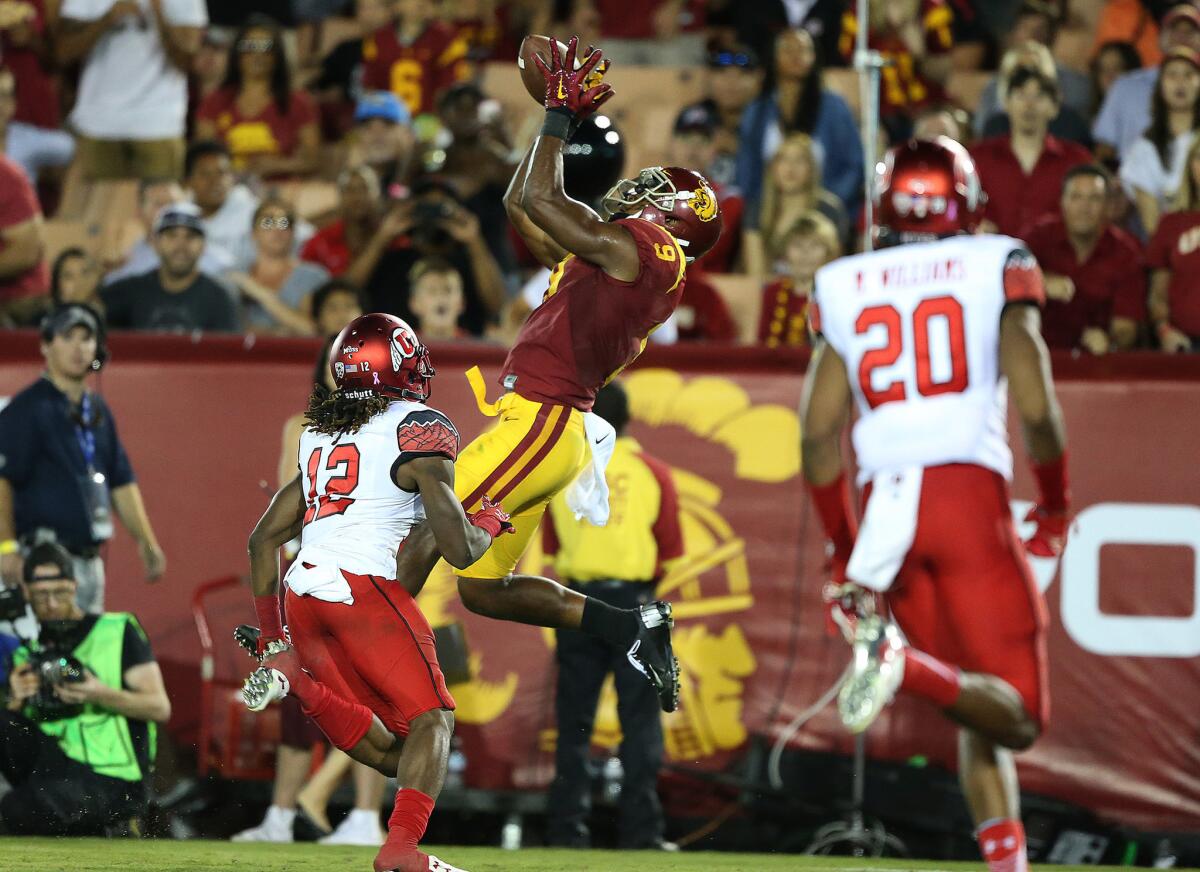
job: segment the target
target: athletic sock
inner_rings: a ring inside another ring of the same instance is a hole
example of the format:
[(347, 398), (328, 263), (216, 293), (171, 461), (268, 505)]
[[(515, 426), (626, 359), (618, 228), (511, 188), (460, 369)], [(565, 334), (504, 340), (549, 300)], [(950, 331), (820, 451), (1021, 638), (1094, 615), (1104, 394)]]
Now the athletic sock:
[(397, 790), (392, 813), (388, 823), (387, 846), (415, 851), (426, 830), (430, 816), (434, 808), (435, 800), (425, 793), (409, 788)]
[(961, 677), (958, 670), (923, 652), (907, 647), (905, 651), (904, 673), (899, 690), (924, 698), (941, 708), (948, 708), (957, 700), (961, 691)]
[(1024, 829), (1020, 820), (1004, 819), (993, 819), (982, 824), (976, 831), (976, 837), (983, 857), (990, 872), (1028, 872)]
[[(344, 751), (349, 751), (365, 736), (373, 721), (373, 714), (369, 708), (336, 695), (330, 688), (301, 672), (303, 690), (297, 693), (303, 712), (313, 720), (334, 746)], [(289, 677), (293, 691), (298, 687)]]
[(640, 618), (636, 610), (616, 608), (593, 597), (586, 597), (583, 610), (580, 628), (582, 632), (597, 637), (618, 647), (627, 647), (633, 643), (637, 637), (641, 626)]

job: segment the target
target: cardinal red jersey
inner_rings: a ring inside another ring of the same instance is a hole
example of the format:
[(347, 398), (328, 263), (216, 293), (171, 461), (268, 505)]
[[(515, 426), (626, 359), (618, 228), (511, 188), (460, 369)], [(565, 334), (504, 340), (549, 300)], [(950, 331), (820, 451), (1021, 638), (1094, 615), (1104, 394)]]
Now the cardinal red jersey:
[(772, 348), (779, 347), (805, 347), (809, 344), (808, 323), (809, 294), (797, 287), (792, 279), (784, 277), (768, 283), (763, 290), (757, 338), (760, 343)]
[[(880, 52), (888, 63), (881, 71), (880, 112), (885, 116), (903, 113), (911, 114), (923, 107), (941, 102), (945, 96), (943, 88), (934, 81), (922, 75), (911, 50), (900, 36), (894, 33), (871, 31), (868, 37), (869, 49)], [(953, 47), (953, 11), (946, 0), (921, 0), (918, 15), (927, 57), (945, 56)], [(839, 49), (844, 59), (851, 60), (855, 49), (858, 24), (855, 11), (848, 7), (843, 14)]]
[(673, 313), (680, 300), (686, 267), (684, 252), (669, 231), (642, 219), (620, 219), (615, 223), (627, 229), (637, 246), (640, 269), (637, 279), (627, 282), (612, 278), (599, 267), (570, 254), (554, 268), (543, 301), (525, 323), (505, 363), (501, 383), (527, 399), (589, 411), (600, 388), (636, 358), (646, 346), (649, 335)]
[(363, 43), (363, 87), (369, 89), (390, 90), (406, 103), (413, 115), (434, 111), (438, 94), (447, 87), (466, 78), (469, 74), (467, 41), (450, 26), (440, 22), (433, 22), (413, 41), (407, 45), (400, 43), (394, 24), (387, 25), (366, 38)]

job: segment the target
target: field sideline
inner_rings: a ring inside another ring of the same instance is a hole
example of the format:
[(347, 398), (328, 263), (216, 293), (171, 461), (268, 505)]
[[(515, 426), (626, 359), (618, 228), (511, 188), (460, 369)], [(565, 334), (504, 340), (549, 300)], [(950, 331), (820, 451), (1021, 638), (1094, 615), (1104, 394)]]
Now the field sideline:
[[(0, 867), (6, 872), (103, 872), (110, 869), (125, 872), (323, 872), (370, 872), (374, 849), (317, 846), (313, 844), (281, 845), (253, 844), (234, 845), (227, 842), (196, 841), (0, 838)], [(891, 859), (815, 858), (792, 855), (770, 855), (688, 852), (677, 854), (651, 854), (643, 852), (570, 851), (533, 848), (510, 853), (493, 848), (447, 846), (432, 849), (434, 854), (471, 872), (644, 872), (649, 869), (670, 872), (759, 872), (765, 870), (838, 869), (848, 872), (908, 872), (912, 870), (980, 870), (982, 863), (942, 863)], [(1038, 866), (1047, 872), (1093, 871), (1120, 867)]]

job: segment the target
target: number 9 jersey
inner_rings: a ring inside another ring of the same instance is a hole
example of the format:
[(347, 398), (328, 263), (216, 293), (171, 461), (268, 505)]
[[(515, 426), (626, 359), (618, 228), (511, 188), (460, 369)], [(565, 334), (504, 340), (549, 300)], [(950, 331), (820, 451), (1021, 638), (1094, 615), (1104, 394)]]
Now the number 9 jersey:
[(1041, 270), (1020, 241), (1006, 236), (955, 236), (929, 242), (907, 244), (843, 258), (825, 266), (816, 274), (812, 324), (844, 361), (859, 413), (852, 435), (861, 485), (881, 472), (954, 463), (982, 465), (1012, 480), (1012, 458), (1007, 439), (1006, 383), (999, 370), (999, 332), (1001, 313), (1009, 303), (1043, 304), (1045, 295)]

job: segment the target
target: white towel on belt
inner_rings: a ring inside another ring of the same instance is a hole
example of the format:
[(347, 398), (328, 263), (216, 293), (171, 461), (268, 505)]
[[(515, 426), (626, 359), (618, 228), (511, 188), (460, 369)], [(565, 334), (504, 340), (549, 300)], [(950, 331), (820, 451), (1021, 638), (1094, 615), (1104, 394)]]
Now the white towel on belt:
[(911, 467), (901, 470), (876, 474), (872, 482), (872, 490), (847, 569), (847, 578), (856, 583), (880, 592), (887, 591), (893, 583), (915, 538), (923, 475), (923, 467)]
[(589, 462), (569, 488), (566, 497), (568, 507), (574, 512), (576, 519), (585, 519), (594, 526), (605, 526), (609, 518), (609, 491), (605, 476), (605, 471), (613, 453), (616, 437), (614, 428), (604, 419), (592, 412), (584, 414), (585, 435), (591, 454)]

